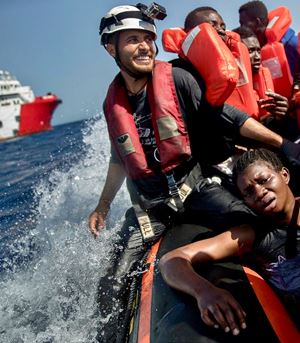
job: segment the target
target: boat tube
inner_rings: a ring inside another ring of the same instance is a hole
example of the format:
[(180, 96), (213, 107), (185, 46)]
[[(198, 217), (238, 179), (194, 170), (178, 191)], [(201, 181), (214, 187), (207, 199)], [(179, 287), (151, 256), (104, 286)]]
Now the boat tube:
[(147, 270), (143, 275), (134, 292), (134, 301), (131, 302), (127, 336), (123, 341), (131, 343), (191, 343), (195, 342), (202, 343), (230, 343), (240, 342), (247, 343), (261, 341), (270, 343), (283, 342), (300, 342), (300, 335), (276, 295), (262, 278), (252, 270), (243, 267), (237, 259), (201, 266), (201, 274), (214, 284), (231, 292), (240, 303), (247, 314), (246, 320), (247, 328), (241, 331), (238, 336), (234, 336), (230, 333), (226, 333), (219, 329), (210, 328), (202, 322), (195, 299), (188, 296), (169, 287), (163, 280), (158, 268), (158, 262), (162, 255), (171, 250), (194, 241), (207, 238), (213, 235), (212, 231), (201, 226), (186, 224), (173, 227), (159, 242), (152, 246), (147, 258)]

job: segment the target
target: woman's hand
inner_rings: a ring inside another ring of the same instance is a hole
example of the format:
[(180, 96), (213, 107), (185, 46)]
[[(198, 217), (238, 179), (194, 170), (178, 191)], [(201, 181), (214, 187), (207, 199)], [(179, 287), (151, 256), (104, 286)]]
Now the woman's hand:
[(240, 305), (231, 294), (227, 290), (212, 286), (210, 290), (205, 292), (205, 296), (200, 296), (196, 298), (197, 300), (198, 307), (201, 313), (201, 317), (205, 324), (217, 328), (222, 328), (226, 333), (231, 331), (233, 335), (237, 335), (240, 333), (240, 329), (245, 329), (246, 325), (245, 320), (246, 314)]

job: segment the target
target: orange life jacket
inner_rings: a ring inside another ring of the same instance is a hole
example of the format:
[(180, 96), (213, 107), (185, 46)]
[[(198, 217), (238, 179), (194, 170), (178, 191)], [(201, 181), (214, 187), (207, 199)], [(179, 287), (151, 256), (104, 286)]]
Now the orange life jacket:
[(255, 94), (253, 90), (253, 84), (251, 63), (249, 53), (247, 47), (241, 41), (240, 37), (237, 33), (233, 32), (227, 31), (227, 45), (231, 51), (236, 60), (237, 64), (239, 68), (239, 79), (235, 88), (235, 89), (225, 102), (247, 113), (254, 118), (258, 118), (258, 106)]
[(292, 23), (292, 19), (290, 11), (287, 7), (281, 6), (273, 10), (268, 13), (268, 18), (269, 22), (265, 32), (265, 34), (269, 43), (274, 42), (279, 42), (287, 31), (291, 24)]
[(287, 7), (281, 6), (269, 12), (268, 16), (269, 22), (265, 32), (268, 42), (267, 44), (262, 47), (261, 51), (262, 65), (270, 70), (273, 79), (275, 92), (276, 92), (289, 98), (291, 96), (293, 80), (288, 61), (285, 51), (284, 46), (280, 41), (284, 34), (285, 34), (291, 23), (291, 15), (289, 10)]
[(164, 49), (169, 52), (175, 52), (181, 57), (191, 62), (205, 81), (206, 89), (206, 97), (209, 103), (213, 105), (222, 105), (234, 89), (238, 79), (238, 68), (234, 59), (230, 51), (212, 26), (207, 23), (203, 23), (193, 28), (187, 35), (182, 28), (168, 29), (163, 31), (162, 40)]
[(165, 51), (173, 53), (177, 53), (180, 57), (184, 58), (184, 56), (180, 55), (181, 51), (181, 46), (182, 42), (186, 36), (187, 35), (185, 31), (181, 28), (180, 27), (177, 27), (173, 28), (165, 29), (162, 33), (162, 45)]
[[(253, 75), (253, 87), (255, 91), (257, 94), (258, 99), (266, 99), (268, 98), (265, 93), (268, 90), (274, 91), (274, 86), (271, 74), (268, 68), (262, 67), (261, 65), (259, 72), (254, 74)], [(267, 115), (269, 115), (267, 111), (263, 109), (259, 109), (258, 119)]]
[[(159, 153), (162, 172), (168, 172), (191, 157), (190, 143), (188, 135), (180, 110), (172, 74), (172, 66), (168, 62), (156, 61), (151, 82), (147, 84), (147, 91), (149, 98), (149, 102), (152, 114), (152, 122), (157, 146)], [(143, 178), (154, 174), (147, 162), (146, 157), (141, 143), (139, 137), (130, 106), (127, 93), (122, 79), (119, 73), (109, 87), (105, 102), (105, 113), (109, 134), (113, 145), (117, 153), (125, 168), (127, 175), (134, 179)]]

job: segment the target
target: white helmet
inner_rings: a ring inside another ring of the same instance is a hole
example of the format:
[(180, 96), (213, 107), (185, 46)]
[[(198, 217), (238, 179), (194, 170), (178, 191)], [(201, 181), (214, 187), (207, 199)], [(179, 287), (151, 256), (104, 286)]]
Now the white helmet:
[(144, 14), (140, 9), (134, 6), (128, 5), (113, 7), (102, 19), (100, 25), (99, 31), (101, 43), (104, 46), (107, 42), (107, 36), (118, 31), (132, 29), (136, 29), (143, 30), (151, 32), (157, 37), (156, 28), (153, 19)]

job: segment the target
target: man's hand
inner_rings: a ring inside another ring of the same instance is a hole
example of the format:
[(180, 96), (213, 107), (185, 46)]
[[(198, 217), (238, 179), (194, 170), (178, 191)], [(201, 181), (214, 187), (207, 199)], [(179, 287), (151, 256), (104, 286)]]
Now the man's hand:
[(283, 118), (286, 114), (288, 110), (289, 106), (288, 99), (285, 97), (271, 91), (266, 91), (265, 94), (270, 98), (266, 99), (260, 99), (258, 102), (260, 108), (264, 109), (272, 115), (273, 115), (275, 119), (279, 120)]
[(231, 331), (233, 335), (237, 335), (240, 333), (240, 329), (245, 329), (246, 327), (245, 319), (246, 315), (241, 306), (240, 305), (229, 292), (221, 288), (213, 287), (209, 292), (205, 292), (205, 296), (201, 296), (197, 297), (198, 307), (201, 313), (201, 317), (205, 324), (217, 328), (222, 328), (226, 332)]
[(99, 204), (94, 211), (90, 214), (89, 219), (89, 225), (90, 231), (96, 239), (99, 235), (101, 230), (103, 230), (105, 226), (105, 220), (109, 211), (110, 207), (108, 202), (100, 202)]

